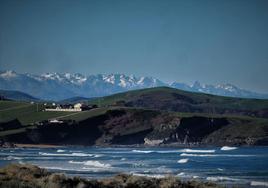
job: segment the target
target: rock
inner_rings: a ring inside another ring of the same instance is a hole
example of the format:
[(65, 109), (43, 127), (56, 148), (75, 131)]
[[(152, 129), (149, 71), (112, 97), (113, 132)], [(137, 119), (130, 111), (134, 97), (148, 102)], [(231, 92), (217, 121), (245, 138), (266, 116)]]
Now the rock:
[(159, 179), (155, 178), (144, 177), (122, 174), (113, 177), (100, 180), (88, 180), (77, 177), (71, 178), (67, 177), (63, 174), (50, 173), (45, 170), (33, 165), (10, 164), (10, 165), (0, 169), (0, 188), (65, 188), (195, 188), (199, 188), (208, 187), (206, 188), (219, 187), (216, 184), (195, 182), (196, 181), (183, 182), (178, 179), (174, 177), (168, 177)]

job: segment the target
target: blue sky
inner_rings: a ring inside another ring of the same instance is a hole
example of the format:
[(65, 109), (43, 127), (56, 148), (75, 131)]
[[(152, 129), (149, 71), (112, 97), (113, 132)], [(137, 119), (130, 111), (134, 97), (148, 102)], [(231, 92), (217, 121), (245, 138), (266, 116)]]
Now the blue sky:
[(40, 73), (49, 72), (77, 72), (85, 74), (110, 73), (118, 73), (133, 74), (139, 76), (153, 76), (165, 81), (177, 81), (191, 83), (196, 80), (207, 84), (231, 83), (243, 88), (268, 93), (268, 0), (188, 0), (182, 1), (176, 0), (74, 0), (23, 0), (0, 0), (0, 70), (10, 69), (20, 72)]

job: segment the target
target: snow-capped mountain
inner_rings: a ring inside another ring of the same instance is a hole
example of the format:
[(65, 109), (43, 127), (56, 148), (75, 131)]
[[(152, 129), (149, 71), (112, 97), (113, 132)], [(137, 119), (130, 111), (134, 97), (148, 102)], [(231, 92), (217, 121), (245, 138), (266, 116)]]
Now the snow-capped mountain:
[(135, 89), (163, 86), (167, 86), (188, 91), (200, 92), (213, 94), (226, 96), (256, 98), (268, 98), (268, 95), (261, 94), (241, 89), (231, 84), (211, 85), (203, 85), (197, 82), (191, 85), (175, 82), (171, 84), (168, 84), (152, 77), (143, 77), (129, 76), (122, 74), (111, 74), (107, 75), (101, 74), (85, 76), (81, 74), (61, 73), (47, 73), (39, 75), (29, 74), (30, 73), (22, 74), (11, 71), (0, 71), (0, 89), (7, 90), (14, 90), (24, 92), (38, 98), (49, 100), (60, 100), (76, 96), (85, 97), (94, 97), (103, 96)]
[(76, 96), (87, 97), (95, 97), (108, 95), (133, 89), (147, 88), (152, 87), (162, 86), (166, 85), (166, 84), (157, 79), (149, 77), (143, 77), (127, 76), (123, 74), (113, 74), (105, 75), (101, 74), (85, 76), (81, 74), (59, 73), (47, 73), (39, 75), (29, 74), (28, 73), (24, 74), (17, 73), (13, 71), (0, 71), (0, 89), (7, 90), (15, 90), (24, 92), (29, 94), (38, 98), (50, 100), (60, 100)]
[(233, 97), (250, 98), (264, 99), (268, 99), (268, 94), (262, 94), (255, 92), (239, 88), (231, 84), (221, 84), (215, 85), (201, 84), (201, 83), (197, 81), (192, 84), (193, 85), (189, 85), (182, 83), (175, 82), (169, 85), (171, 87), (188, 91), (198, 92), (212, 94), (216, 95)]

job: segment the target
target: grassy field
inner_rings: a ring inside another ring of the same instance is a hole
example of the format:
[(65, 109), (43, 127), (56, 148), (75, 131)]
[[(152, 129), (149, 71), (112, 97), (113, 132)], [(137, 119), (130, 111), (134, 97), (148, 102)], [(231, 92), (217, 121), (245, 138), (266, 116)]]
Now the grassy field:
[(109, 108), (101, 108), (93, 109), (89, 111), (75, 112), (48, 112), (44, 111), (43, 112), (44, 108), (43, 104), (33, 104), (24, 102), (4, 101), (0, 101), (0, 122), (6, 122), (12, 120), (17, 119), (24, 125), (29, 125), (39, 121), (51, 119), (73, 120), (78, 121), (91, 117), (105, 113), (108, 109)]
[[(134, 111), (137, 116), (133, 117), (134, 120), (140, 118), (145, 120), (149, 118), (151, 114), (157, 113), (158, 114), (165, 113), (169, 113), (165, 115), (169, 115), (176, 116), (179, 118), (197, 116), (209, 117), (218, 118), (227, 118), (232, 126), (220, 134), (232, 135), (232, 133), (241, 132), (241, 135), (249, 134), (262, 136), (265, 135), (263, 130), (267, 130), (268, 119), (262, 118), (256, 118), (245, 116), (234, 115), (230, 115), (224, 114), (224, 115), (204, 113), (188, 113), (169, 111), (156, 111), (143, 108), (139, 107), (120, 107), (116, 106), (104, 107), (96, 108), (88, 111), (76, 112), (47, 112), (43, 111), (44, 107), (42, 104), (34, 104), (22, 102), (4, 101), (0, 101), (0, 122), (6, 122), (17, 118), (21, 122), (24, 127), (4, 131), (0, 131), (0, 137), (16, 134), (24, 132), (29, 128), (37, 128), (32, 124), (39, 121), (52, 119), (67, 120), (74, 120), (78, 122), (92, 117), (104, 114), (109, 110), (124, 109), (129, 112)], [(131, 132), (136, 131), (143, 128), (139, 126), (130, 130)]]
[(7, 101), (0, 101), (0, 112), (6, 110), (19, 107), (22, 106), (29, 105), (29, 103), (23, 102)]
[(0, 122), (6, 122), (14, 119), (18, 119), (23, 125), (28, 125), (33, 123), (37, 121), (40, 121), (58, 117), (59, 116), (67, 115), (75, 112), (46, 112), (45, 113), (43, 104), (38, 104), (36, 103), (34, 104), (23, 102), (3, 101), (0, 101)]

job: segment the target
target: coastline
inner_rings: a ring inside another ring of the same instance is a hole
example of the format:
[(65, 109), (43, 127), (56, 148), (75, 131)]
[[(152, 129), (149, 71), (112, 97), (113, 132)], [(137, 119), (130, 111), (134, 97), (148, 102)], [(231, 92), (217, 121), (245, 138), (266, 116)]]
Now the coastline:
[(59, 145), (47, 144), (14, 144), (14, 147), (19, 148), (59, 148), (64, 147), (63, 145)]
[(50, 172), (46, 170), (30, 164), (10, 164), (0, 169), (0, 188), (9, 187), (20, 187), (37, 188), (35, 187), (44, 188), (50, 187), (57, 188), (65, 187), (72, 188), (132, 188), (182, 188), (217, 188), (221, 186), (211, 182), (201, 182), (192, 180), (188, 181), (183, 181), (176, 177), (172, 176), (160, 178), (139, 176), (123, 174), (119, 174), (114, 176), (110, 178), (98, 179), (87, 179), (79, 177), (69, 177), (64, 174), (54, 173)]

